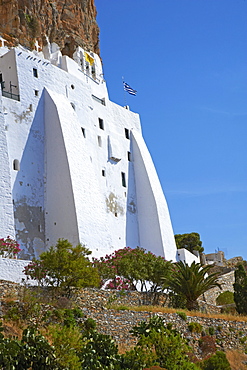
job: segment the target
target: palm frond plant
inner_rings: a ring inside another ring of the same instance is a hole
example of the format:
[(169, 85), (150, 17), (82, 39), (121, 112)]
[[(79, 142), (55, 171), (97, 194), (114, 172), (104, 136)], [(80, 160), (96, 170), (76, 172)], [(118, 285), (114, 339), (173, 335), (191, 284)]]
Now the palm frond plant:
[(190, 265), (182, 261), (177, 262), (179, 263), (174, 264), (174, 269), (173, 273), (169, 276), (163, 278), (163, 283), (165, 287), (169, 287), (169, 289), (180, 296), (185, 298), (186, 302), (186, 306), (188, 310), (198, 310), (199, 306), (197, 301), (198, 297), (213, 287), (217, 287), (222, 288), (218, 282), (218, 278), (219, 274), (217, 273), (208, 274), (208, 273), (212, 266), (208, 265), (204, 266), (199, 263), (194, 262)]

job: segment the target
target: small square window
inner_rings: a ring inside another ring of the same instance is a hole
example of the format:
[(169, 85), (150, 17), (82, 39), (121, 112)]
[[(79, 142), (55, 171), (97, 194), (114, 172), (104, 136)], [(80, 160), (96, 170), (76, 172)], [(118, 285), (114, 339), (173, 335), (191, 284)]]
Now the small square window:
[(103, 119), (99, 118), (99, 128), (103, 130), (104, 130), (104, 123)]
[(128, 151), (127, 154), (128, 161), (131, 161), (131, 152)]
[(35, 68), (33, 68), (33, 76), (37, 78), (38, 78), (38, 70)]
[(105, 177), (106, 175), (105, 169), (102, 169), (102, 176)]
[(125, 130), (125, 137), (128, 139), (130, 139), (130, 134), (128, 129), (126, 127)]
[(102, 147), (102, 140), (101, 136), (98, 136), (98, 143), (99, 147)]
[(122, 184), (123, 187), (126, 187), (126, 177), (124, 172), (121, 172)]
[(86, 137), (85, 130), (82, 126), (81, 128), (84, 139)]
[(39, 95), (39, 91), (37, 90), (34, 91), (36, 97), (37, 96)]

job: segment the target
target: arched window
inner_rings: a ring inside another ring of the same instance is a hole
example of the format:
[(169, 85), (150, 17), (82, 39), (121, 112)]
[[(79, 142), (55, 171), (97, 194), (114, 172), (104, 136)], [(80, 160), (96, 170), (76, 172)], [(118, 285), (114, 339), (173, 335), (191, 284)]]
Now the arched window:
[(20, 169), (20, 164), (18, 159), (14, 159), (13, 164), (13, 169), (17, 171), (21, 170)]

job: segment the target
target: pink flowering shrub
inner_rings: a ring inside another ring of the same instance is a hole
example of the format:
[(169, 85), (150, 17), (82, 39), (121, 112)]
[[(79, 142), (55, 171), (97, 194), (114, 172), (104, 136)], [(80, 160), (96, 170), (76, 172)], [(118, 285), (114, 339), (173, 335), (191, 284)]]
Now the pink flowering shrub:
[(33, 260), (33, 261), (26, 266), (25, 266), (23, 271), (27, 278), (27, 280), (29, 279), (33, 280), (37, 280), (39, 285), (44, 285), (45, 281), (46, 283), (47, 271), (40, 260)]
[(152, 291), (156, 291), (162, 284), (161, 278), (166, 276), (170, 272), (171, 264), (170, 262), (165, 260), (164, 257), (154, 255), (151, 252), (139, 247), (133, 249), (129, 247), (125, 247), (116, 251), (111, 254), (104, 257), (100, 257), (99, 259), (93, 258), (93, 264), (98, 270), (101, 278), (102, 286), (109, 280), (111, 281), (105, 287), (111, 289), (121, 289), (136, 290), (137, 283), (140, 286), (141, 290), (148, 290), (148, 285), (151, 286)]
[(108, 289), (125, 290), (132, 290), (133, 288), (131, 281), (127, 279), (119, 277), (115, 277), (117, 278), (111, 280), (106, 286), (105, 288)]
[(19, 248), (19, 244), (13, 239), (9, 237), (11, 236), (7, 236), (7, 238), (3, 239), (5, 238), (0, 239), (0, 255), (1, 255), (7, 258), (16, 258), (18, 253), (22, 250)]

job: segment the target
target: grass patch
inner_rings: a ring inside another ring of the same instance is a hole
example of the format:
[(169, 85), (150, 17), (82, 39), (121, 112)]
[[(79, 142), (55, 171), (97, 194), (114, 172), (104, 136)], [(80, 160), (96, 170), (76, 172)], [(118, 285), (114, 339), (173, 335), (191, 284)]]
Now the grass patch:
[[(228, 321), (230, 321), (247, 322), (247, 316), (241, 315), (224, 314), (224, 313), (220, 314), (208, 313), (203, 313), (199, 311), (188, 311), (184, 310), (185, 314), (189, 317), (200, 317), (204, 318), (221, 319)], [(169, 313), (174, 314), (178, 313), (176, 308), (172, 308), (157, 306), (146, 306), (142, 305), (144, 306), (123, 306), (127, 308), (124, 309), (126, 309), (138, 312), (147, 311), (145, 312), (158, 313)], [(108, 309), (119, 310), (120, 305), (111, 305)]]

